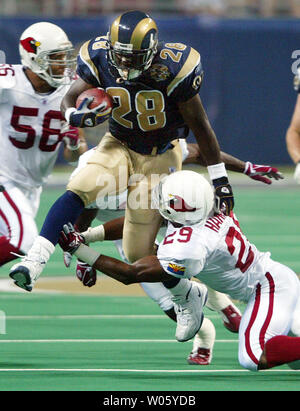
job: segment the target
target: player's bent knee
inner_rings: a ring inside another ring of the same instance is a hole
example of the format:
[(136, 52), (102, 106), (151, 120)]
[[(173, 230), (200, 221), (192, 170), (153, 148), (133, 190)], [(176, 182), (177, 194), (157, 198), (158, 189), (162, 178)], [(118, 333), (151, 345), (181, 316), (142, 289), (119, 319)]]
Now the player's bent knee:
[(116, 170), (110, 170), (98, 164), (89, 164), (72, 178), (67, 185), (67, 189), (78, 195), (86, 206), (93, 203), (97, 202), (97, 199), (105, 198), (108, 196), (117, 194), (126, 190), (127, 186), (127, 176), (126, 172), (123, 180)]

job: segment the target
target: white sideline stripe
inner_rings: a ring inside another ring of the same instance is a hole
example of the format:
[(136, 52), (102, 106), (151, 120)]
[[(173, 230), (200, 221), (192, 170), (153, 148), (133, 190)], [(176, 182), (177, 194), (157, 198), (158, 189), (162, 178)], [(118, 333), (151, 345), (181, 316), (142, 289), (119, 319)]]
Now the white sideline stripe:
[[(189, 370), (163, 370), (141, 369), (81, 369), (73, 368), (75, 369), (65, 368), (54, 368), (32, 369), (1, 369), (0, 367), (0, 372), (85, 372), (118, 372), (147, 373), (202, 373), (202, 374), (207, 373), (213, 374), (214, 373), (249, 373), (254, 374), (253, 372), (245, 369), (230, 369), (208, 370), (198, 370), (193, 369)], [(291, 369), (287, 370), (277, 370), (274, 369), (270, 370), (263, 370), (259, 371), (259, 374), (264, 373), (270, 373), (274, 372), (277, 373), (281, 372), (282, 373), (299, 372), (300, 370), (295, 370)]]
[(165, 319), (169, 318), (165, 315), (29, 315), (27, 316), (6, 316), (6, 319), (15, 320), (31, 320), (35, 319), (39, 320), (50, 319), (61, 319), (65, 320), (68, 319), (72, 320), (85, 319), (142, 319)]
[[(168, 319), (167, 315), (123, 315), (118, 315), (41, 315), (15, 316), (11, 316), (7, 315), (5, 318), (8, 320), (44, 320), (51, 319), (60, 320), (64, 320), (97, 319), (95, 320), (101, 319), (105, 320), (106, 319), (132, 319), (136, 320), (141, 319)], [(209, 313), (205, 315), (208, 318), (219, 318), (218, 314), (211, 314)]]
[[(93, 343), (91, 342), (98, 343), (105, 342), (105, 343), (109, 342), (113, 343), (114, 342), (118, 343), (122, 342), (131, 343), (131, 342), (136, 343), (178, 343), (178, 341), (174, 339), (32, 339), (20, 340), (16, 339), (12, 340), (4, 339), (0, 339), (0, 344), (3, 343)], [(216, 340), (215, 343), (238, 343), (238, 340)]]

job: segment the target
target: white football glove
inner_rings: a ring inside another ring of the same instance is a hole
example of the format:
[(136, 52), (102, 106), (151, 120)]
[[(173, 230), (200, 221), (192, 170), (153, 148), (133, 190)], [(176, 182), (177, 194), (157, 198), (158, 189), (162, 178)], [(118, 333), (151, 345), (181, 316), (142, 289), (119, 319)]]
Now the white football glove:
[(298, 183), (296, 184), (300, 184), (300, 161), (296, 166), (294, 173), (294, 180)]

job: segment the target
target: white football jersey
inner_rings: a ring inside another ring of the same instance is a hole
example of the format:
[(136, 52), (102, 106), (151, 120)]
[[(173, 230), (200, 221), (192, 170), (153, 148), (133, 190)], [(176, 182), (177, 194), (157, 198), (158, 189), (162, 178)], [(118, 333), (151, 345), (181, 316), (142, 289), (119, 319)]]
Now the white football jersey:
[(157, 255), (163, 268), (169, 274), (181, 278), (188, 278), (195, 277), (217, 291), (228, 294), (233, 298), (244, 301), (248, 300), (256, 285), (266, 274), (268, 262), (270, 262), (270, 253), (261, 253), (254, 245), (250, 243), (242, 232), (235, 216), (229, 217), (220, 214), (208, 219), (205, 225), (198, 224), (177, 228), (169, 223), (165, 238), (160, 244)]
[(1, 141), (0, 160), (0, 175), (4, 176), (27, 188), (40, 187), (46, 180), (53, 168), (62, 139), (61, 130), (61, 123), (63, 119), (60, 109), (61, 100), (71, 86), (62, 86), (49, 94), (40, 94), (35, 91), (24, 73), (22, 65), (2, 65), (0, 67), (0, 137)]

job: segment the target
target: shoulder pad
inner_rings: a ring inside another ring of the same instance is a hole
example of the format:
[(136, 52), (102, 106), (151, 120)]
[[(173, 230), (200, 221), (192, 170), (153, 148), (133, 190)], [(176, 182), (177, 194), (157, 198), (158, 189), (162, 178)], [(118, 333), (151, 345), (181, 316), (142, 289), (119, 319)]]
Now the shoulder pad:
[[(170, 83), (167, 88), (167, 93), (170, 97), (170, 95), (176, 87), (190, 75), (197, 67), (201, 63), (200, 54), (194, 49), (190, 47), (189, 48), (188, 53), (182, 61), (182, 64), (179, 69), (174, 78)], [(200, 78), (199, 76), (200, 81), (202, 79), (201, 74), (202, 73), (199, 73)]]
[(16, 84), (17, 80), (16, 79), (16, 69), (13, 65), (9, 64), (0, 64), (0, 88), (3, 89), (8, 89), (13, 88)]
[(93, 39), (89, 40), (82, 45), (80, 49), (79, 55), (82, 61), (89, 69), (92, 74), (98, 81), (101, 85), (99, 71), (97, 67), (103, 51), (106, 53), (107, 47), (107, 36), (100, 36)]

